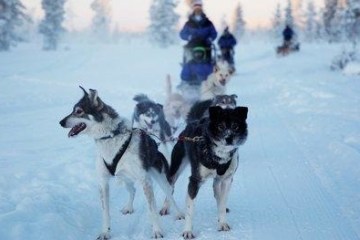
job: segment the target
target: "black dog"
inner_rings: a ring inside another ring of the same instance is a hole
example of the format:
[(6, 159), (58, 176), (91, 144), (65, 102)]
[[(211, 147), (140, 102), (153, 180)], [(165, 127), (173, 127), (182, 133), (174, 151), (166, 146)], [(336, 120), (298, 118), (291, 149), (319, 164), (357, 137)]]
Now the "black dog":
[(216, 106), (209, 108), (209, 117), (193, 123), (188, 124), (184, 131), (180, 135), (179, 140), (174, 147), (171, 158), (170, 175), (170, 179), (173, 186), (189, 159), (191, 166), (191, 175), (189, 179), (187, 201), (186, 203), (187, 207), (183, 237), (186, 239), (194, 238), (192, 231), (193, 203), (201, 185), (207, 178), (212, 177), (214, 180), (213, 185), (214, 195), (216, 199), (218, 208), (219, 231), (228, 231), (230, 228), (226, 220), (226, 201), (233, 177), (238, 165), (238, 147), (246, 141), (248, 133), (246, 120), (248, 111), (248, 107), (237, 107), (233, 109), (223, 109), (220, 107)]

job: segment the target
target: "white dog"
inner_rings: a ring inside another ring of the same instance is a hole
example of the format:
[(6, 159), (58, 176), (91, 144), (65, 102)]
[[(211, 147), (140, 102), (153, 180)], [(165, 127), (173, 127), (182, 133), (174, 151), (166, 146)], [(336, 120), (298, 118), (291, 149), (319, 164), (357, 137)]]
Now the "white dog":
[(186, 124), (185, 121), (190, 108), (189, 104), (184, 98), (181, 94), (172, 92), (172, 87), (170, 75), (167, 75), (166, 84), (166, 98), (163, 110), (164, 112), (165, 118), (171, 127), (172, 131), (172, 135), (173, 134), (178, 131), (180, 127), (185, 127)]
[(205, 100), (212, 99), (216, 96), (218, 95), (222, 95), (226, 94), (226, 86), (229, 81), (235, 70), (227, 61), (221, 60), (223, 61), (218, 61), (214, 67), (214, 69), (213, 73), (208, 76), (207, 80), (202, 82), (200, 92), (200, 100)]

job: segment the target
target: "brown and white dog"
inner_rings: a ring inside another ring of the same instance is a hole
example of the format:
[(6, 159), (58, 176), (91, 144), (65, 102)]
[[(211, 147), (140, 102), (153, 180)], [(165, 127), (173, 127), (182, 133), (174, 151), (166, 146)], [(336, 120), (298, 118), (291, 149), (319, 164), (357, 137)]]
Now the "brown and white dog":
[(230, 80), (230, 79), (235, 71), (234, 67), (230, 65), (227, 61), (221, 60), (222, 61), (218, 61), (214, 67), (214, 69), (213, 73), (209, 75), (206, 81), (202, 82), (200, 92), (200, 100), (206, 100), (211, 99), (218, 95), (222, 95), (226, 94), (226, 86)]

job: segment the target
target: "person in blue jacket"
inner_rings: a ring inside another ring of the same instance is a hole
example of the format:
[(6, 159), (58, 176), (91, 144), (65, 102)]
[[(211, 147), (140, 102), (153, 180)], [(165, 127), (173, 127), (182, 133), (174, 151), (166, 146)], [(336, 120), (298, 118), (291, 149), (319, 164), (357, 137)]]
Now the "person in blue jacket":
[(221, 52), (222, 58), (227, 61), (232, 65), (234, 64), (233, 56), (234, 54), (234, 48), (237, 43), (237, 42), (234, 36), (229, 31), (228, 27), (227, 26), (224, 30), (224, 31), (218, 40), (218, 42), (217, 42)]
[(192, 4), (193, 13), (190, 15), (188, 20), (180, 32), (180, 37), (184, 40), (189, 42), (186, 46), (190, 51), (194, 47), (202, 46), (206, 48), (206, 57), (208, 60), (211, 56), (211, 43), (215, 40), (217, 36), (217, 32), (213, 24), (207, 17), (204, 13), (202, 7), (202, 0), (194, 0)]
[(206, 49), (203, 47), (193, 47), (192, 52), (193, 57), (188, 63), (184, 64), (181, 72), (181, 78), (183, 82), (189, 85), (200, 85), (203, 80), (204, 82), (211, 73), (212, 73), (213, 69), (213, 65), (207, 61), (206, 56)]
[(290, 46), (292, 42), (293, 34), (294, 36), (294, 31), (292, 29), (289, 25), (286, 25), (285, 30), (284, 28), (282, 35), (283, 33), (284, 45), (285, 46)]

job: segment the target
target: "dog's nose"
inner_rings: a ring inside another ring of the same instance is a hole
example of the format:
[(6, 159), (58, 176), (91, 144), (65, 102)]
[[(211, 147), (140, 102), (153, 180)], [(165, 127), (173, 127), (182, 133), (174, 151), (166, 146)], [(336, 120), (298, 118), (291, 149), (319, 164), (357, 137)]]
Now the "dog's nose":
[(58, 123), (63, 127), (65, 127), (66, 121), (65, 117), (64, 119), (63, 119)]
[(154, 124), (155, 122), (155, 120), (151, 120), (151, 124)]

